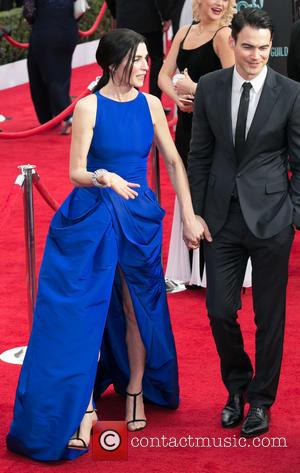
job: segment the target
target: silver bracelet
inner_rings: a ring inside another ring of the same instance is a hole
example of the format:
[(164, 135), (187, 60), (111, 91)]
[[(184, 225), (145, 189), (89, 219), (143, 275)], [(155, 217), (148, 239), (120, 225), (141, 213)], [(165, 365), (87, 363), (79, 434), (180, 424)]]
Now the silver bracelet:
[(101, 184), (98, 180), (98, 178), (103, 176), (103, 175), (108, 173), (109, 172), (105, 169), (96, 169), (92, 174), (92, 182), (94, 186), (102, 188), (109, 187), (105, 184)]

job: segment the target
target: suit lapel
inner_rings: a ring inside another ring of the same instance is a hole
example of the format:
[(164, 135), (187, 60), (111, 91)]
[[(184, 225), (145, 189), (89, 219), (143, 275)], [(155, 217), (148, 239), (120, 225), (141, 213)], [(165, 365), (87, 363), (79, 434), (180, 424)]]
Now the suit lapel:
[(243, 167), (247, 161), (248, 163), (249, 157), (251, 160), (251, 150), (253, 149), (258, 136), (263, 129), (266, 122), (272, 112), (272, 110), (278, 98), (280, 93), (281, 87), (277, 85), (276, 76), (272, 69), (268, 68), (268, 72), (258, 105), (253, 119), (248, 133), (246, 141), (246, 145), (244, 157), (241, 162), (241, 164)]

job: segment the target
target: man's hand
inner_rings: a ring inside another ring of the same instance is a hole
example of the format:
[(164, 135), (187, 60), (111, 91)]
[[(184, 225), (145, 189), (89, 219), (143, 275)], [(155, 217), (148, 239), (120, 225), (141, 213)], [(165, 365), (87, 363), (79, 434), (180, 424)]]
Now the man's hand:
[(212, 242), (213, 240), (207, 224), (203, 218), (198, 215), (196, 215), (196, 220), (200, 222), (204, 229), (204, 238), (202, 239), (206, 239), (208, 242)]

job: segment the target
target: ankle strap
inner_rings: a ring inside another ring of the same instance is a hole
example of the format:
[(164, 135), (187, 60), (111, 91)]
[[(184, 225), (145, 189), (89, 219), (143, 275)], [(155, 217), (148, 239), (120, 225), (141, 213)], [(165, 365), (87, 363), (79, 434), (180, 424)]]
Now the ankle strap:
[(142, 394), (143, 391), (141, 390), (140, 392), (132, 394), (128, 392), (126, 392), (126, 395), (134, 397), (136, 397), (141, 394)]

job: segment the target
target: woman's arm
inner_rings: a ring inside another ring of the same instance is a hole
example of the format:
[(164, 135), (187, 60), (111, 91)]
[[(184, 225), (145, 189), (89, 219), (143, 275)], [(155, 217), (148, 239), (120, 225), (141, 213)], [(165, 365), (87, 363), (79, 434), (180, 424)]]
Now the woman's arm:
[[(70, 178), (73, 184), (78, 187), (90, 187), (94, 185), (92, 179), (93, 173), (87, 170), (87, 156), (93, 135), (93, 131), (96, 117), (97, 101), (96, 95), (93, 94), (80, 100), (76, 105), (73, 117), (72, 130), (72, 138), (70, 156), (70, 165), (69, 170)], [(113, 190), (126, 199), (132, 198), (133, 199), (139, 194), (131, 188), (137, 187), (141, 187), (137, 184), (128, 182), (115, 173), (107, 172), (96, 178), (100, 185), (107, 187), (111, 187)]]
[(172, 82), (172, 78), (177, 68), (177, 58), (180, 46), (180, 44), (184, 37), (188, 29), (188, 26), (183, 26), (177, 33), (174, 38), (169, 52), (160, 71), (158, 79), (158, 84), (162, 91), (166, 93), (177, 105), (181, 110), (186, 112), (190, 111), (190, 106), (185, 104), (180, 101), (180, 97), (177, 93), (174, 87)]
[(80, 100), (76, 105), (74, 112), (72, 126), (72, 136), (70, 154), (70, 159), (69, 172), (71, 181), (74, 185), (79, 187), (84, 186), (93, 186), (92, 177), (92, 173), (86, 170), (87, 164), (87, 156), (93, 135), (93, 130), (95, 123), (97, 103), (97, 97), (92, 93), (91, 95)]
[(223, 69), (232, 66), (235, 64), (235, 60), (233, 51), (230, 46), (229, 42), (229, 38), (231, 35), (231, 29), (228, 27), (224, 27), (217, 32), (213, 41), (213, 45), (215, 52), (219, 58)]
[(198, 246), (199, 241), (204, 235), (208, 240), (211, 238), (209, 233), (204, 227), (200, 221), (196, 219), (193, 209), (187, 176), (182, 162), (171, 136), (161, 102), (155, 97), (150, 95), (146, 95), (151, 113), (154, 125), (155, 141), (162, 155), (171, 181), (178, 198), (183, 226), (184, 239), (190, 248), (194, 248)]

